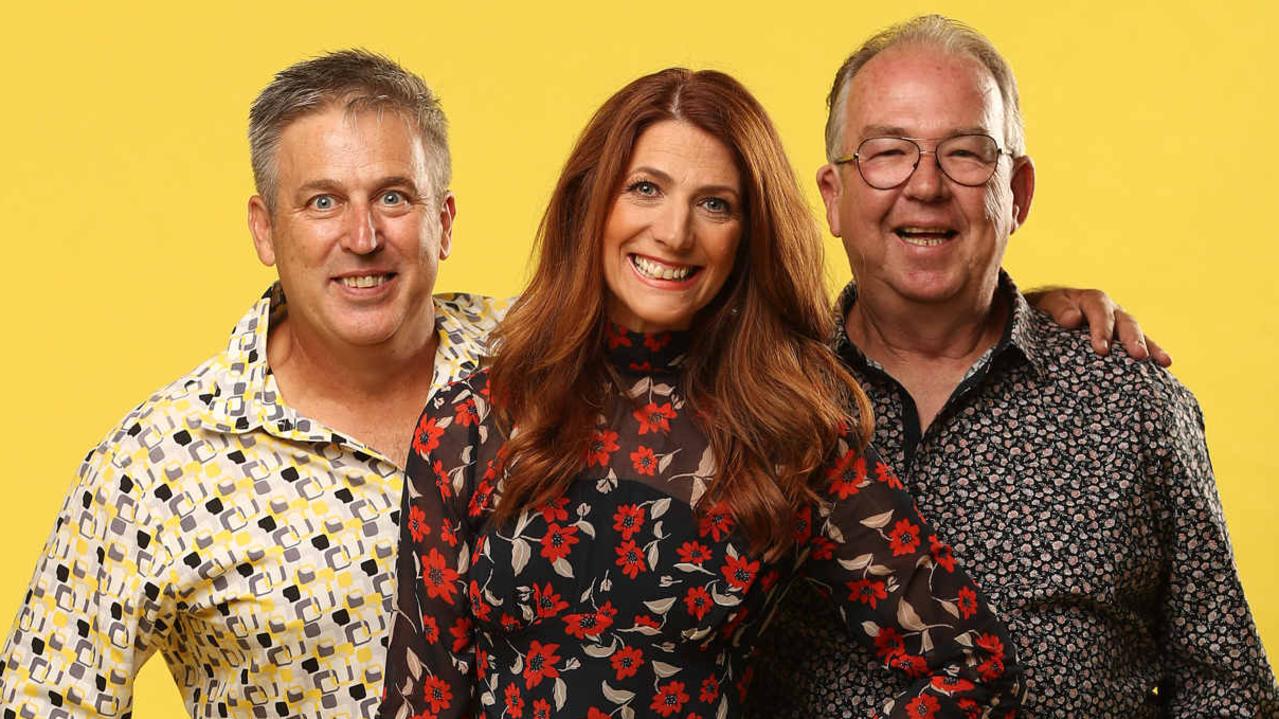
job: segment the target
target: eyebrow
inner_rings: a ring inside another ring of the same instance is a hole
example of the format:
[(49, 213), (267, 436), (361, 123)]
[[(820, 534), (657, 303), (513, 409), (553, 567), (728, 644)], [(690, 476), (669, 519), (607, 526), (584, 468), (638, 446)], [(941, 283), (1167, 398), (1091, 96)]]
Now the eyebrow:
[[(323, 178), (305, 183), (298, 187), (297, 194), (303, 194), (314, 191), (342, 191), (343, 185), (334, 179)], [(375, 187), (406, 186), (412, 188), (415, 193), (419, 191), (417, 183), (407, 176), (395, 175), (381, 178), (375, 183)]]
[[(875, 125), (870, 125), (862, 128), (860, 134), (862, 138), (891, 136), (911, 138), (911, 134), (905, 129), (899, 126)], [(963, 135), (980, 134), (991, 135), (991, 130), (981, 126), (969, 126), (954, 129), (945, 134), (943, 138), (953, 137)], [(912, 138), (913, 139), (931, 139), (929, 138)]]
[[(673, 182), (673, 178), (667, 173), (659, 169), (649, 166), (641, 166), (634, 169), (626, 175), (629, 177), (639, 174), (648, 174), (663, 182)], [(730, 193), (736, 196), (741, 194), (739, 190), (727, 185), (714, 184), (705, 186), (698, 188), (701, 192), (721, 192)]]

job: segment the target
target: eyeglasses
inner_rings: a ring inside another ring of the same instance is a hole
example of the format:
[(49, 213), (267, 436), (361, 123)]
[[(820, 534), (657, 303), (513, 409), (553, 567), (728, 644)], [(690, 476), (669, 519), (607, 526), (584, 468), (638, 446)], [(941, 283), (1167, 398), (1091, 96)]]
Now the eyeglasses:
[(967, 134), (949, 137), (938, 142), (934, 150), (923, 150), (917, 138), (889, 137), (877, 137), (864, 140), (852, 156), (834, 160), (834, 164), (853, 163), (866, 183), (873, 188), (883, 190), (896, 188), (910, 179), (924, 154), (933, 154), (942, 173), (951, 180), (963, 186), (976, 187), (986, 184), (995, 172), (1000, 155), (1012, 156), (1012, 152), (1000, 148), (993, 138), (984, 134)]

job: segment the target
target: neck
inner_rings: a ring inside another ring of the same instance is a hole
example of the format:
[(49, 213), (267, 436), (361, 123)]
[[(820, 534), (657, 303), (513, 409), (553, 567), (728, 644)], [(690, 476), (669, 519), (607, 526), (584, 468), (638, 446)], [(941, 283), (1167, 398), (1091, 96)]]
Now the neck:
[(968, 363), (995, 344), (1002, 333), (1007, 310), (993, 287), (977, 296), (932, 303), (909, 301), (892, 292), (882, 290), (870, 282), (859, 286), (857, 299), (845, 318), (847, 335), (867, 356), (886, 366), (902, 363)]

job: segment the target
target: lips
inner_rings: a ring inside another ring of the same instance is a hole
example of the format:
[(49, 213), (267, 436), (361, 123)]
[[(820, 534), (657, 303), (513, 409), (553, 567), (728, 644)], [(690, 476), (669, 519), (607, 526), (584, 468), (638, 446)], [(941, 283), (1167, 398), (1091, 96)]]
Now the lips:
[(675, 282), (684, 282), (697, 274), (703, 268), (695, 265), (688, 265), (664, 262), (657, 259), (629, 253), (628, 258), (632, 266), (638, 274), (647, 279)]
[(909, 225), (896, 228), (892, 231), (906, 243), (913, 246), (924, 247), (938, 246), (955, 237), (959, 233), (952, 228), (945, 226), (917, 225)]

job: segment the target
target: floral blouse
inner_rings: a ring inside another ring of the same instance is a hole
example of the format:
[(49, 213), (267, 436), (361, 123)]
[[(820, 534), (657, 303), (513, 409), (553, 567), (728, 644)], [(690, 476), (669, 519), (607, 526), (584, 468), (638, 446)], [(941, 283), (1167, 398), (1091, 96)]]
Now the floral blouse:
[(716, 470), (714, 458), (680, 389), (680, 367), (688, 338), (679, 334), (642, 335), (611, 328), (608, 355), (622, 378), (624, 391), (600, 419), (580, 474), (565, 496), (500, 526), (490, 520), (504, 478), (504, 438), (493, 421), (484, 370), (434, 395), (415, 430), (402, 513), (396, 606), (380, 717), (387, 719), (462, 717), (629, 719), (636, 717), (703, 719), (739, 717), (751, 674), (749, 656), (767, 619), (794, 578), (802, 577), (825, 591), (837, 605), (852, 637), (874, 649), (885, 665), (913, 680), (902, 696), (885, 697), (884, 714), (893, 717), (956, 717), (1013, 716), (1021, 698), (1021, 673), (1004, 627), (946, 546), (920, 517), (895, 475), (868, 449), (859, 453), (850, 435), (818, 478), (822, 501), (804, 506), (794, 519), (795, 547), (774, 564), (751, 555), (729, 512), (701, 501)]

